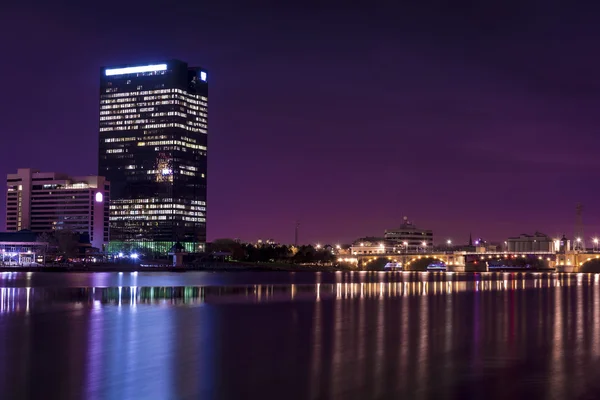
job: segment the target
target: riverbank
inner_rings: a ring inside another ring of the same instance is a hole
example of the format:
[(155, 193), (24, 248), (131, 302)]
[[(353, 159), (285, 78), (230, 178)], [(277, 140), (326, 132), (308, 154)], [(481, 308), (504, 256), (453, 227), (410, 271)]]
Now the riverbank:
[[(213, 262), (207, 263), (177, 267), (171, 266), (167, 264), (116, 264), (112, 263), (100, 264), (90, 264), (31, 266), (0, 266), (0, 272), (92, 272), (190, 272), (195, 271), (218, 272), (258, 272), (262, 271), (269, 272), (325, 272), (348, 271), (358, 271), (355, 269), (331, 266), (315, 265), (304, 265), (281, 263), (248, 263), (226, 262)], [(566, 272), (552, 269), (521, 269), (512, 268), (508, 269), (497, 269), (492, 272)], [(470, 270), (463, 272), (480, 273), (485, 271)], [(425, 271), (415, 271), (411, 270), (410, 272), (427, 272)]]
[(64, 266), (51, 265), (43, 266), (0, 266), (0, 272), (62, 272), (136, 272), (185, 272), (200, 271), (213, 272), (262, 271), (273, 272), (277, 271), (292, 272), (332, 272), (345, 270), (347, 269), (337, 268), (332, 266), (280, 264), (275, 264), (259, 263), (253, 264), (231, 263), (208, 263), (198, 265), (178, 267), (163, 265), (142, 265), (120, 264), (96, 264)]

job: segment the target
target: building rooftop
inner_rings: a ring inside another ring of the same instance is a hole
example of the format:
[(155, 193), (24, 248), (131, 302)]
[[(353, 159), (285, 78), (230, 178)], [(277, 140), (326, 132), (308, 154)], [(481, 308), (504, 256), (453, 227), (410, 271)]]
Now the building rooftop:
[(36, 242), (39, 234), (28, 230), (23, 230), (16, 232), (0, 232), (0, 242)]
[(404, 216), (406, 217), (403, 217), (403, 221), (399, 228), (389, 229), (384, 232), (388, 233), (397, 232), (401, 230), (412, 231), (416, 231), (431, 232), (431, 230), (427, 229), (423, 229), (419, 228), (410, 221), (409, 222), (408, 217)]
[(534, 234), (527, 234), (523, 233), (518, 236), (511, 237), (507, 238), (510, 240), (514, 240), (530, 238), (549, 238), (549, 236), (543, 233), (539, 232), (536, 231)]

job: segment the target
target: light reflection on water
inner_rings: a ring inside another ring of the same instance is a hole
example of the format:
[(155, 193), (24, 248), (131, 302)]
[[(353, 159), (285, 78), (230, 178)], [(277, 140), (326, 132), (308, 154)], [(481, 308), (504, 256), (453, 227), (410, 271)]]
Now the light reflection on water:
[(71, 304), (96, 307), (111, 305), (135, 307), (139, 304), (186, 305), (197, 305), (207, 303), (252, 303), (302, 301), (317, 301), (333, 299), (391, 298), (395, 297), (414, 296), (447, 295), (464, 292), (505, 291), (572, 286), (580, 286), (585, 284), (599, 285), (598, 274), (531, 274), (525, 279), (519, 279), (509, 273), (481, 274), (472, 281), (455, 280), (452, 274), (440, 274), (436, 276), (429, 276), (429, 280), (424, 280), (422, 274), (405, 275), (413, 280), (386, 282), (359, 282), (276, 285), (216, 286), (153, 287), (124, 286), (112, 287), (54, 288), (10, 287), (0, 289), (0, 313), (23, 312), (35, 311), (35, 307), (40, 306), (46, 308), (54, 304)]
[[(353, 279), (332, 279), (321, 275), (309, 283), (241, 285), (232, 274), (233, 285), (189, 285), (54, 287), (35, 283), (36, 277), (10, 276), (14, 281), (32, 286), (0, 287), (0, 398), (91, 399), (284, 398), (288, 399), (355, 398), (545, 399), (594, 398), (600, 391), (600, 283), (597, 274), (529, 274), (499, 273), (477, 274), (394, 274), (355, 274)], [(169, 276), (166, 282), (182, 279)]]

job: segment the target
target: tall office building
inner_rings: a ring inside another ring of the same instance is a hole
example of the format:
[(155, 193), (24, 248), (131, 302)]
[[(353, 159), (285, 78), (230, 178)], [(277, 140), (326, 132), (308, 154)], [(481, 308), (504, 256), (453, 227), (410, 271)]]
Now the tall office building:
[(188, 251), (203, 251), (206, 239), (207, 127), (208, 121), (207, 108), (208, 94), (207, 71), (199, 67), (188, 67), (187, 63), (175, 60), (150, 64), (106, 67), (101, 69), (100, 101), (99, 174), (106, 176), (111, 183), (110, 223), (111, 231), (111, 251), (117, 251), (121, 248), (144, 248), (163, 254), (179, 241)]
[(46, 172), (26, 168), (17, 170), (16, 174), (7, 174), (7, 192), (6, 231), (13, 232), (24, 230), (30, 230), (34, 232), (51, 232), (55, 230), (68, 230), (89, 235), (90, 241), (93, 247), (103, 250), (109, 241), (109, 214), (108, 202), (110, 190), (110, 186), (104, 177), (94, 176), (72, 177), (62, 173)]

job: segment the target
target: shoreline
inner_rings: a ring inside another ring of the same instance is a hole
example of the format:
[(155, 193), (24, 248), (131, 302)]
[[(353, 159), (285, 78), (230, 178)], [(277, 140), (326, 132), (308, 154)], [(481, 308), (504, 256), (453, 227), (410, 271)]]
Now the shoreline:
[[(374, 271), (358, 270), (343, 268), (338, 268), (331, 266), (303, 266), (279, 264), (246, 264), (217, 263), (200, 266), (176, 267), (167, 265), (149, 266), (119, 264), (115, 265), (110, 264), (83, 266), (0, 266), (0, 272), (36, 272), (59, 273), (74, 272), (72, 273), (117, 272), (172, 272), (176, 273), (183, 272), (404, 272), (402, 271)], [(556, 272), (565, 273), (565, 272), (548, 269), (549, 270), (525, 270), (509, 269), (511, 270), (483, 271), (464, 271), (464, 273), (504, 272), (525, 273), (547, 273)], [(407, 272), (432, 272), (430, 271), (404, 271)]]
[(350, 270), (332, 267), (320, 266), (290, 266), (274, 265), (270, 266), (266, 265), (238, 265), (226, 264), (222, 265), (216, 264), (217, 265), (197, 266), (193, 267), (155, 266), (125, 265), (103, 265), (81, 266), (0, 266), (0, 272), (43, 272), (54, 273), (77, 272), (172, 272), (327, 272), (348, 271)]

